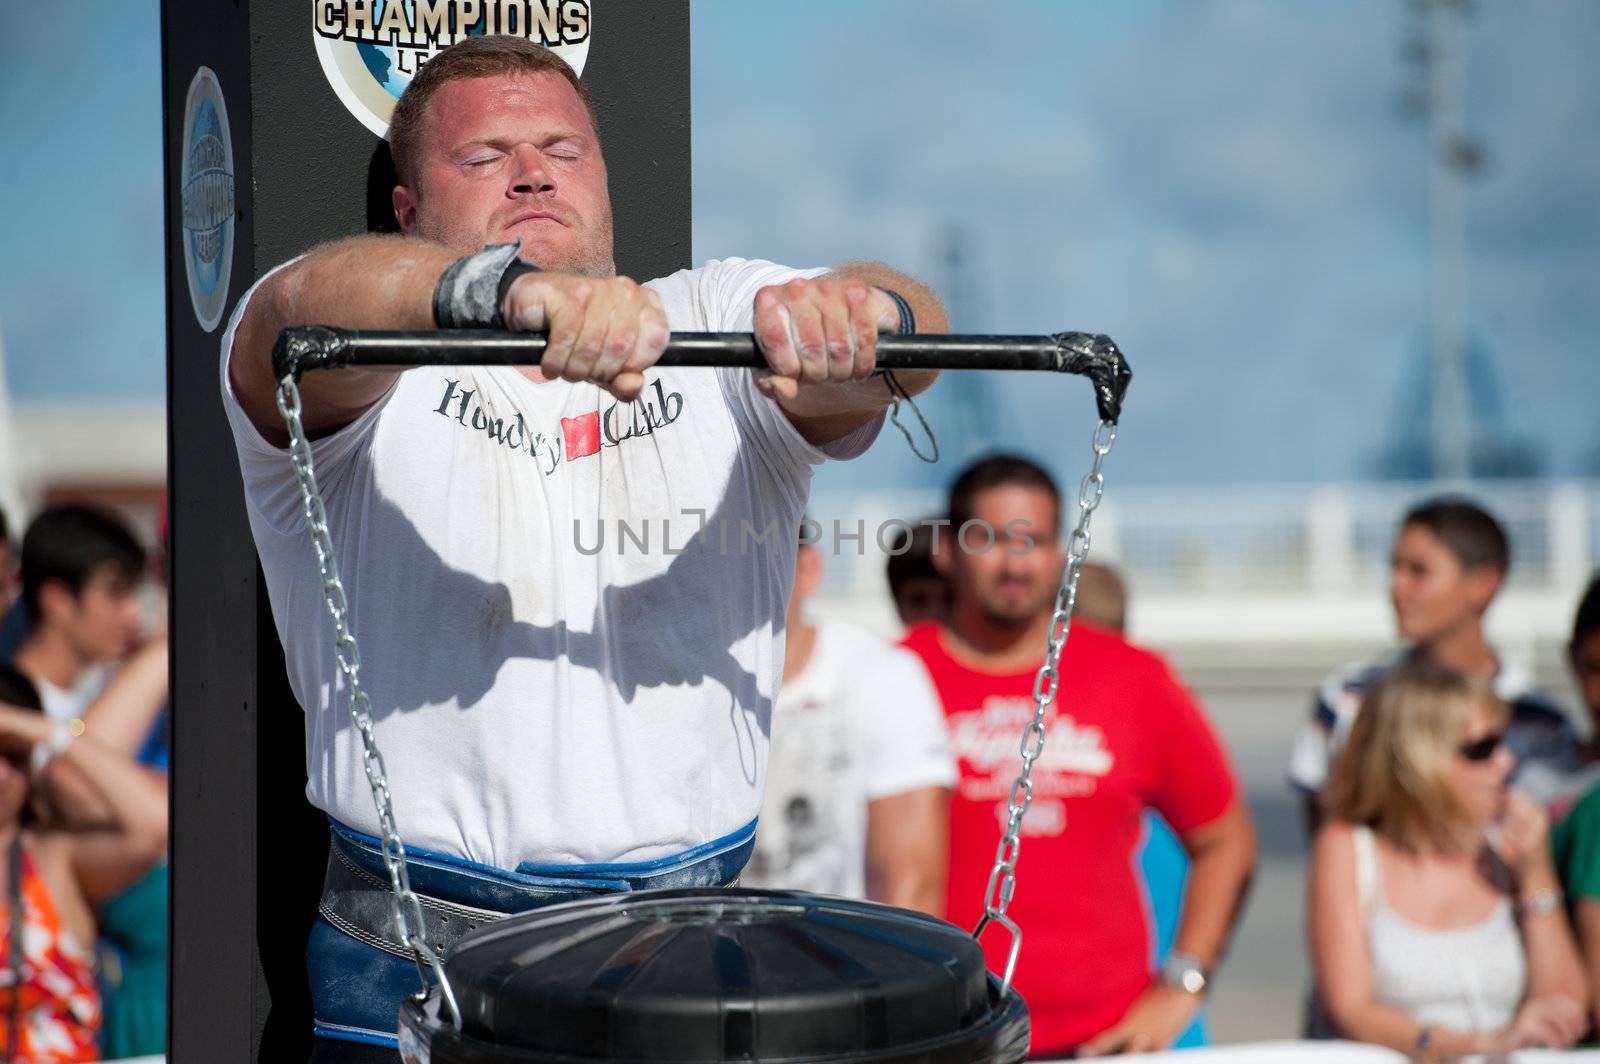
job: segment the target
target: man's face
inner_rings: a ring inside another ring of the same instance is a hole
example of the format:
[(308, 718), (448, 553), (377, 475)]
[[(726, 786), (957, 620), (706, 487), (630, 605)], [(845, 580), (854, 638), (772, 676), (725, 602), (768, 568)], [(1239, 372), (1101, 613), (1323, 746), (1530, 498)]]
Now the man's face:
[(404, 232), (429, 238), (467, 255), (488, 245), (521, 241), (521, 256), (544, 269), (598, 276), (613, 276), (612, 221), (605, 168), (596, 134), (580, 98), (567, 80), (553, 71), (452, 80), (440, 87), (428, 104), (414, 185), (397, 187), (393, 197), (396, 216)]
[(907, 579), (893, 592), (896, 609), (903, 626), (910, 626), (927, 621), (944, 622), (949, 615), (951, 592), (949, 582), (944, 578), (934, 574)]
[(1596, 726), (1597, 732), (1600, 732), (1600, 628), (1587, 633), (1572, 647), (1571, 663), (1581, 696)]
[[(954, 527), (943, 530), (939, 553), (944, 557), (957, 608), (973, 603), (994, 623), (1004, 626), (1023, 626), (1051, 609), (1065, 560), (1057, 536), (1057, 506), (1049, 493), (1038, 487), (1007, 484), (983, 490), (975, 496), (972, 517), (965, 537)], [(993, 547), (984, 549), (989, 540), (987, 529), (994, 530)]]
[(1401, 637), (1423, 644), (1455, 632), (1481, 614), (1486, 608), (1498, 585), (1498, 573), (1486, 566), (1465, 569), (1456, 555), (1433, 533), (1420, 525), (1405, 525), (1397, 539), (1391, 559), (1390, 597)]
[(54, 621), (59, 624), (75, 652), (83, 659), (94, 662), (112, 662), (120, 660), (137, 647), (142, 635), (143, 622), (137, 593), (138, 583), (108, 564), (94, 570), (75, 600), (62, 587), (49, 608)]

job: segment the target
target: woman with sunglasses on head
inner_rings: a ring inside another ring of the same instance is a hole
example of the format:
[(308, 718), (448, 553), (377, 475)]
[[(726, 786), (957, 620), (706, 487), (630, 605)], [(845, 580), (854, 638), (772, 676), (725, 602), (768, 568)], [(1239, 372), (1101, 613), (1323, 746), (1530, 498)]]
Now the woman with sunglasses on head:
[[(58, 1064), (102, 1059), (96, 1040), (101, 1022), (101, 1002), (92, 961), (96, 930), (94, 906), (108, 892), (123, 888), (163, 855), (166, 836), (165, 802), (150, 778), (130, 758), (83, 730), (82, 721), (56, 722), (44, 716), (36, 689), (22, 674), (0, 666), (0, 1052), (4, 1061)], [(57, 815), (57, 803), (42, 800), (46, 789), (76, 813)]]
[(1427, 1061), (1538, 1046), (1570, 1047), (1585, 1031), (1586, 981), (1567, 923), (1550, 851), (1548, 820), (1533, 800), (1507, 786), (1515, 761), (1503, 743), (1509, 710), (1487, 686), (1416, 656), (1368, 691), (1322, 795), (1327, 820), (1313, 842), (1308, 894), (1308, 927), (1315, 975), (1328, 1014), (1345, 1038), (1388, 1046)]

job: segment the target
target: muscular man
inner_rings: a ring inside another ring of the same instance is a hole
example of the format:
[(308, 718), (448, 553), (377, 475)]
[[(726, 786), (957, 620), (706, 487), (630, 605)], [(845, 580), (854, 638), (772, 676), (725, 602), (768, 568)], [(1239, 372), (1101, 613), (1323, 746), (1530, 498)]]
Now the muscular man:
[[(614, 273), (610, 206), (598, 132), (582, 85), (559, 58), (524, 41), (472, 37), (428, 62), (398, 102), (390, 132), (400, 182), (392, 198), (403, 236), (353, 238), (320, 247), (269, 274), (242, 300), (223, 339), (222, 385), (291, 684), (305, 709), (309, 798), (334, 820), (329, 879), (309, 955), (320, 1060), (361, 1060), (366, 1046), (393, 1046), (397, 1004), (416, 979), (372, 893), (384, 880), (358, 734), (347, 719), (322, 593), (275, 402), (269, 352), (280, 329), (296, 323), (419, 329), (456, 322), (487, 313), (511, 329), (546, 331), (549, 345), (538, 368), (315, 371), (302, 380), (304, 413), (362, 655), (362, 671), (417, 889), (445, 901), (503, 913), (604, 890), (728, 882), (748, 859), (763, 784), (771, 711), (782, 669), (784, 612), (813, 465), (861, 453), (876, 435), (891, 392), (873, 373), (878, 331), (947, 328), (938, 300), (913, 280), (873, 263), (803, 271), (732, 258), (641, 285)], [(656, 369), (669, 329), (755, 332), (771, 372)], [(483, 274), (483, 257), (461, 267), (476, 303), (444, 274), (457, 261), (512, 242), (541, 272)], [(912, 394), (929, 386), (933, 374), (900, 374)]]
[[(1042, 1058), (1167, 1048), (1189, 1024), (1234, 921), (1255, 860), (1254, 831), (1225, 753), (1200, 708), (1163, 661), (1105, 629), (1073, 624), (1063, 655), (1057, 695), (1046, 717), (1047, 742), (1032, 775), (1034, 803), (1023, 823), (1016, 895), (1009, 912), (1026, 934), (1014, 980), (1031, 1008), (1033, 1054)], [(983, 911), (984, 892), (1005, 821), (1008, 795), (1021, 766), (1019, 741), (1034, 712), (1033, 692), (1064, 562), (1058, 538), (1059, 494), (1047, 472), (1025, 459), (998, 455), (967, 468), (951, 488), (948, 527), (933, 554), (955, 594), (948, 623), (914, 626), (903, 642), (923, 658), (943, 702), (959, 776), (952, 802), (948, 919), (972, 927)], [(1152, 971), (1152, 938), (1133, 858), (1146, 808), (1156, 809), (1175, 830), (1192, 864), (1173, 950), (1159, 972)], [(997, 929), (983, 937), (991, 968), (1003, 967), (1010, 943)]]

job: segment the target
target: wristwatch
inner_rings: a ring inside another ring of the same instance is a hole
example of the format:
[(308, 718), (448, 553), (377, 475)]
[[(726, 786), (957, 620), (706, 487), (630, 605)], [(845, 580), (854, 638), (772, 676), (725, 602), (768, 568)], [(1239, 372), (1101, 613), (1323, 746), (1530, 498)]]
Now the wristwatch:
[(1163, 985), (1195, 995), (1202, 994), (1208, 983), (1208, 977), (1198, 957), (1191, 953), (1180, 951), (1173, 951), (1168, 956), (1160, 969), (1160, 981)]
[(1557, 911), (1561, 908), (1564, 899), (1562, 891), (1556, 887), (1543, 887), (1518, 900), (1518, 908), (1523, 914), (1533, 916), (1545, 916)]
[(67, 720), (56, 720), (52, 722), (50, 736), (46, 741), (35, 744), (31, 752), (30, 761), (30, 768), (35, 775), (41, 772), (50, 761), (64, 753), (73, 740), (85, 733), (85, 724), (82, 719), (74, 717)]

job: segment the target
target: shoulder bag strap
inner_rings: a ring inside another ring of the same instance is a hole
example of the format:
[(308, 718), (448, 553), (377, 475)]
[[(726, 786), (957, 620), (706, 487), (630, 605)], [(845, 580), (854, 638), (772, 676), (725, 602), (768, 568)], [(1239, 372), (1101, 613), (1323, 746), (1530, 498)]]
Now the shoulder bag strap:
[(1355, 854), (1355, 865), (1359, 906), (1364, 922), (1370, 920), (1378, 903), (1381, 885), (1375, 836), (1369, 825), (1359, 824), (1352, 829), (1352, 838)]

